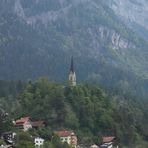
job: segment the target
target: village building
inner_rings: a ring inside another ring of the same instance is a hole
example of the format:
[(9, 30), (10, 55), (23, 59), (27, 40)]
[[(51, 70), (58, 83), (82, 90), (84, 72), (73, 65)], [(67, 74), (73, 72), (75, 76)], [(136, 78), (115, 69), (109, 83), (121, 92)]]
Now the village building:
[(40, 127), (44, 126), (44, 121), (38, 120), (40, 121), (32, 121), (31, 122), (30, 117), (22, 117), (22, 118), (17, 120), (14, 122), (15, 126), (16, 127), (23, 130), (23, 131), (27, 131), (32, 128), (38, 129)]
[(56, 131), (55, 134), (60, 137), (60, 140), (64, 143), (65, 142), (70, 145), (74, 148), (76, 148), (77, 144), (77, 138), (76, 134), (72, 131), (62, 130), (64, 131)]
[(44, 144), (44, 139), (39, 137), (38, 137), (34, 139), (35, 147), (38, 148), (42, 147)]
[(39, 121), (35, 121), (31, 122), (32, 126), (32, 128), (37, 129), (44, 126), (44, 121), (40, 120)]
[(13, 145), (15, 136), (16, 136), (16, 133), (12, 132), (4, 132), (3, 134), (2, 132), (1, 139), (2, 139), (8, 144)]
[(30, 117), (23, 117), (20, 119), (16, 120), (14, 124), (16, 125), (14, 126), (25, 131), (27, 131), (32, 128), (32, 123), (31, 125)]

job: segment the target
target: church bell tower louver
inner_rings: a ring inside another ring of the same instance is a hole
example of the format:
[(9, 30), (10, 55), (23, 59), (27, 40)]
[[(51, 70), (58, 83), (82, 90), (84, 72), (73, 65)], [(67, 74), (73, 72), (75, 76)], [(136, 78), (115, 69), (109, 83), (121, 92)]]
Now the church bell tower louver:
[(76, 86), (76, 75), (74, 69), (74, 64), (73, 55), (71, 58), (71, 63), (69, 77), (69, 81), (71, 86)]

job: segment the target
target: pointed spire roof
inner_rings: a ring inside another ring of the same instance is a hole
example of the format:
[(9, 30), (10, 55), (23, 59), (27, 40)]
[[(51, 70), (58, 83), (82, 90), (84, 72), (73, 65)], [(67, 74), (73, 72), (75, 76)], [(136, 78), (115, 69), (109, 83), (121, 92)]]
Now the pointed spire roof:
[(71, 58), (71, 62), (70, 71), (73, 72), (74, 72), (74, 67), (73, 56)]
[(71, 60), (70, 71), (69, 75), (69, 79), (70, 83), (72, 86), (76, 86), (76, 75), (74, 69), (74, 62), (73, 57), (72, 55)]

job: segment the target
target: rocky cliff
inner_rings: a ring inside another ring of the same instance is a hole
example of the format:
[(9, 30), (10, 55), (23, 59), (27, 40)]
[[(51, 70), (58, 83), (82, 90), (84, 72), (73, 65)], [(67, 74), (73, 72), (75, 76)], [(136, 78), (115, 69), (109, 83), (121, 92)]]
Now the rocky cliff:
[(109, 0), (109, 3), (108, 3), (112, 9), (113, 9), (116, 14), (117, 15), (129, 25), (135, 31), (139, 33), (148, 39), (148, 35), (144, 32), (148, 33), (148, 15), (147, 17), (148, 9), (148, 1), (146, 0), (117, 0), (119, 1), (113, 0)]
[[(57, 6), (59, 6), (59, 9), (52, 10), (48, 9), (45, 11), (44, 9), (39, 13), (32, 14), (31, 11), (36, 8), (31, 8), (31, 10), (27, 7), (23, 6), (23, 1), (19, 0), (15, 0), (17, 1), (14, 4), (14, 11), (19, 18), (24, 20), (26, 23), (32, 27), (36, 26), (39, 24), (37, 23), (44, 25), (44, 27), (48, 27), (48, 24), (52, 22), (56, 22), (55, 23), (61, 18), (68, 18), (68, 15), (73, 8), (73, 4), (76, 7), (83, 3), (83, 5), (85, 5), (88, 7), (87, 3), (91, 4), (92, 7), (100, 9), (99, 8), (95, 2), (87, 0), (79, 1), (73, 1), (72, 3), (68, 3), (68, 2), (63, 0), (56, 2)], [(120, 49), (135, 48), (135, 47), (134, 43), (133, 43), (124, 37), (118, 32), (115, 29), (106, 27), (99, 24), (93, 28), (87, 28), (87, 30), (93, 42), (98, 48), (99, 50), (99, 44), (98, 40), (101, 39), (101, 41), (110, 43), (111, 47), (114, 49)], [(37, 0), (39, 1), (33, 1), (32, 4), (33, 5), (37, 6), (43, 3), (44, 2)], [(28, 11), (30, 11), (30, 14), (28, 16)], [(68, 25), (68, 22), (64, 22), (67, 23)], [(98, 43), (98, 47), (97, 45)]]

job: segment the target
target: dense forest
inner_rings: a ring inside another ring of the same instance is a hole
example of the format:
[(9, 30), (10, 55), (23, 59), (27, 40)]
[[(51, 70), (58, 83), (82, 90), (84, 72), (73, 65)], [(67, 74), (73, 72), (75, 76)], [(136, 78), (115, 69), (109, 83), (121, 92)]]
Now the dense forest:
[(134, 95), (145, 99), (148, 97), (147, 93), (148, 77), (147, 63), (148, 55), (147, 51), (148, 43), (134, 32), (128, 28), (108, 6), (105, 1), (99, 0), (70, 0), (72, 1), (64, 0), (37, 0), (39, 1), (31, 0), (1, 0), (0, 11), (0, 66), (1, 68), (0, 79), (5, 80), (20, 80), (27, 81), (31, 79), (36, 79), (41, 76), (48, 76), (50, 80), (60, 81), (61, 82), (66, 80), (69, 67), (69, 62), (72, 55), (75, 57), (75, 62), (78, 81), (86, 81), (98, 83), (103, 87), (120, 91), (122, 94), (122, 89), (125, 88), (123, 93), (129, 93), (129, 90)]
[[(148, 128), (147, 121), (148, 123), (147, 101), (143, 102), (137, 98), (130, 96), (114, 95), (116, 94), (106, 92), (98, 86), (90, 84), (80, 84), (75, 87), (67, 86), (69, 85), (58, 84), (54, 82), (50, 82), (47, 78), (41, 78), (35, 81), (25, 84), (21, 82), (6, 82), (2, 81), (0, 82), (1, 86), (0, 92), (1, 98), (1, 107), (10, 115), (6, 117), (5, 122), (1, 122), (0, 131), (1, 133), (5, 131), (13, 130), (17, 132), (22, 138), (21, 142), (25, 144), (27, 142), (33, 142), (30, 140), (26, 140), (27, 134), (32, 135), (39, 135), (45, 138), (50, 139), (54, 130), (61, 129), (71, 129), (76, 131), (79, 141), (77, 142), (86, 144), (94, 143), (99, 144), (101, 141), (101, 137), (108, 135), (117, 137), (118, 142), (120, 146), (126, 146), (130, 148), (135, 147), (139, 148), (143, 148), (148, 146), (147, 140), (148, 134)], [(22, 133), (16, 130), (12, 125), (12, 119), (17, 119), (23, 116), (29, 116), (33, 119), (44, 120), (46, 124), (44, 128), (33, 131), (32, 129), (29, 133)], [(54, 139), (56, 144), (59, 142), (58, 139)], [(54, 144), (49, 141), (49, 142), (54, 148)], [(20, 144), (18, 140), (18, 145)]]

